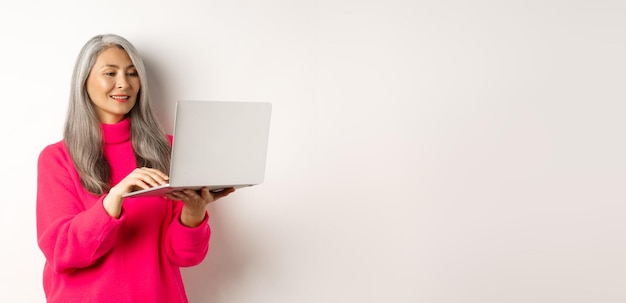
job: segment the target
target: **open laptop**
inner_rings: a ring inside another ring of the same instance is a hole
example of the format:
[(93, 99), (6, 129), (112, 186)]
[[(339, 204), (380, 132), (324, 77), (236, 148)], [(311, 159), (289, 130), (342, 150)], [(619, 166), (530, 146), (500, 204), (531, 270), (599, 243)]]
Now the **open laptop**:
[(177, 102), (175, 114), (169, 184), (159, 186), (127, 193), (123, 197), (161, 196), (174, 190), (208, 188), (214, 192), (229, 187), (239, 188), (257, 185), (264, 181), (266, 158), (272, 105), (268, 102), (214, 101), (181, 101)]

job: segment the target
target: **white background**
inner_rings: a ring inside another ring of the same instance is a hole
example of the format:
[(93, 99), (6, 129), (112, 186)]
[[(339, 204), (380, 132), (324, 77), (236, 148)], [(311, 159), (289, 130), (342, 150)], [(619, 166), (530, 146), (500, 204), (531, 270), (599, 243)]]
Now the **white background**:
[(45, 302), (40, 281), (44, 259), (36, 244), (35, 216), (36, 160), (41, 148), (60, 139), (65, 115), (72, 67), (80, 48), (92, 35), (110, 32), (123, 35), (136, 45), (148, 65), (156, 104), (164, 125), (171, 130), (175, 99), (252, 100), (273, 102), (274, 110), (265, 184), (245, 189), (209, 207), (213, 234), (209, 256), (200, 266), (183, 270), (190, 302), (434, 302), (626, 302), (625, 138), (626, 2), (537, 0), (501, 1), (338, 0), (76, 1), (53, 1), (5, 1), (0, 4), (0, 82), (2, 117), (0, 244), (0, 302)]

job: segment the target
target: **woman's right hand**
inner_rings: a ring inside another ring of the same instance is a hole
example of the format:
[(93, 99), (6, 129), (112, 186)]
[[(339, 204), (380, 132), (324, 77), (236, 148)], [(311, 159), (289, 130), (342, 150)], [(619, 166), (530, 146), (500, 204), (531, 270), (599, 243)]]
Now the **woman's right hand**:
[(135, 169), (117, 184), (111, 188), (108, 194), (103, 201), (103, 205), (108, 214), (112, 217), (119, 218), (123, 199), (122, 195), (135, 190), (145, 189), (165, 184), (168, 182), (169, 178), (166, 174), (156, 169), (144, 167)]

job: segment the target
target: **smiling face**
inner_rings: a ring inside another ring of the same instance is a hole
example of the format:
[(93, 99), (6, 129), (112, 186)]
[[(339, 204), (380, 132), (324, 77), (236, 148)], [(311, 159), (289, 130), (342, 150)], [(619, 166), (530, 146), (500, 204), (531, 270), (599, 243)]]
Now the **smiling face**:
[(140, 80), (132, 61), (125, 50), (117, 47), (110, 47), (99, 54), (94, 65), (91, 70), (86, 84), (87, 92), (96, 109), (100, 122), (107, 124), (114, 124), (123, 120), (126, 115), (135, 105), (140, 87)]

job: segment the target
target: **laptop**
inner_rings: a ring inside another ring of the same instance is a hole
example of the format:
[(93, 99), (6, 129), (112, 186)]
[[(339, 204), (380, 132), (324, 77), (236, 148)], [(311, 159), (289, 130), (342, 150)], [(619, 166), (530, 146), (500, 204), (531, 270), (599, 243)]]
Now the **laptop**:
[(272, 106), (270, 102), (214, 101), (179, 100), (176, 105), (169, 179), (169, 184), (162, 185), (125, 194), (124, 197), (162, 196), (175, 190), (208, 188), (215, 192), (229, 187), (240, 188), (261, 184), (264, 180), (266, 159)]

